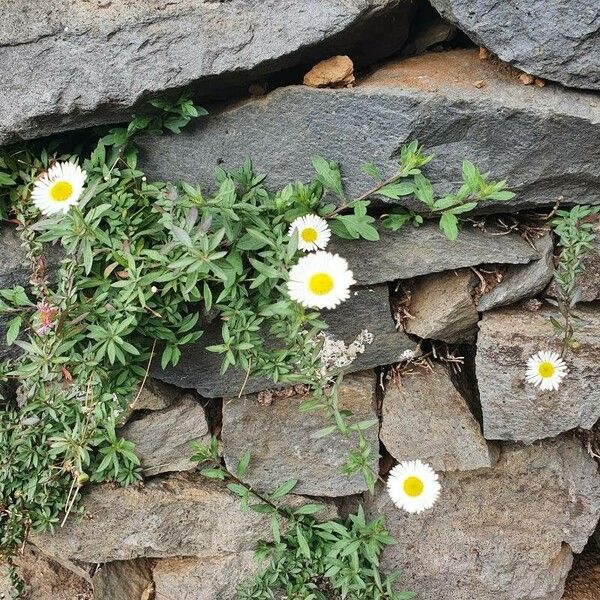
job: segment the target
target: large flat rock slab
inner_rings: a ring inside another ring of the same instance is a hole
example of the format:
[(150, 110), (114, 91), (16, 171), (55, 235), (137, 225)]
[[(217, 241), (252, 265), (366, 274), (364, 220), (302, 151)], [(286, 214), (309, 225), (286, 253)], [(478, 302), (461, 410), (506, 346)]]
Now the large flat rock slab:
[(400, 571), (402, 575), (399, 586), (416, 592), (419, 598), (441, 600), (560, 600), (566, 577), (572, 562), (572, 552), (578, 553), (582, 551), (600, 516), (600, 477), (596, 463), (576, 439), (562, 437), (528, 447), (505, 443), (499, 462), (494, 468), (474, 471), (445, 473), (440, 476), (441, 494), (433, 509), (418, 515), (410, 515), (396, 508), (382, 488), (375, 500), (367, 500), (370, 516), (385, 514), (387, 528), (399, 544), (384, 548), (381, 565), (385, 571)]
[(528, 357), (542, 350), (560, 351), (560, 341), (556, 338), (550, 316), (557, 317), (556, 310), (529, 311), (521, 307), (504, 308), (484, 313), (477, 342), (476, 373), (482, 407), (484, 434), (487, 439), (514, 440), (530, 443), (538, 439), (552, 437), (576, 427), (590, 429), (600, 417), (600, 311), (597, 307), (578, 305), (577, 312), (582, 319), (574, 337), (582, 344), (578, 350), (567, 355), (566, 360), (569, 372), (557, 391), (542, 391), (525, 381)]
[(382, 405), (382, 420), (380, 438), (390, 454), (399, 461), (421, 459), (437, 471), (473, 470), (493, 466), (496, 456), (495, 448), (489, 448), (482, 434), (480, 426), (472, 414), (467, 401), (452, 383), (448, 369), (439, 363), (435, 363), (429, 368), (417, 367), (400, 375), (387, 383)]
[(358, 58), (379, 59), (399, 49), (405, 41), (413, 8), (411, 2), (399, 0), (231, 0), (224, 2), (185, 0), (130, 0), (126, 2), (92, 2), (61, 0), (33, 3), (29, 0), (15, 0), (3, 3), (0, 33), (0, 64), (7, 66), (0, 81), (0, 144), (76, 128), (130, 119), (133, 106), (147, 98), (196, 84), (205, 92), (210, 89), (239, 87), (268, 73), (338, 53), (351, 53)]
[[(388, 285), (383, 284), (374, 286), (354, 288), (349, 299), (334, 310), (324, 310), (322, 314), (329, 327), (329, 333), (349, 344), (365, 329), (372, 333), (374, 339), (347, 369), (348, 373), (397, 362), (405, 350), (414, 348), (417, 344), (402, 332), (397, 331), (390, 309)], [(221, 356), (204, 350), (208, 345), (221, 343), (221, 326), (219, 322), (213, 321), (206, 329), (204, 334), (198, 342), (187, 347), (177, 366), (163, 370), (158, 366), (154, 367), (153, 376), (182, 388), (195, 389), (204, 397), (237, 397), (241, 390), (247, 394), (274, 387), (273, 381), (251, 377), (246, 382), (246, 372), (230, 368), (224, 376), (220, 375)]]
[[(314, 176), (309, 158), (316, 153), (340, 164), (349, 196), (358, 196), (373, 185), (359, 169), (362, 163), (373, 161), (387, 173), (394, 172), (401, 145), (416, 138), (437, 156), (424, 170), (440, 189), (456, 188), (461, 178), (461, 162), (467, 158), (497, 179), (508, 179), (509, 187), (519, 194), (511, 202), (485, 204), (488, 211), (553, 204), (559, 195), (577, 203), (600, 203), (600, 178), (596, 166), (600, 161), (600, 106), (595, 95), (556, 86), (523, 86), (516, 78), (487, 61), (479, 60), (476, 50), (456, 50), (395, 61), (379, 69), (352, 89), (322, 90), (299, 86), (279, 89), (265, 97), (225, 108), (177, 135), (146, 139), (140, 165), (150, 176), (165, 180), (185, 180), (211, 187), (214, 165), (238, 169), (246, 157), (251, 157), (257, 170), (268, 175), (267, 185), (275, 189), (297, 179), (308, 180)], [(473, 82), (484, 81), (482, 88), (474, 87)]]
[(490, 0), (430, 0), (443, 17), (455, 24), (477, 43), (487, 48), (504, 60), (531, 74), (559, 82), (567, 86), (600, 90), (600, 11), (596, 2), (565, 2), (561, 0), (529, 0), (525, 2), (517, 2)]
[[(80, 523), (71, 518), (64, 527), (56, 530), (55, 534), (35, 534), (31, 541), (49, 557), (60, 557), (62, 561), (79, 561), (87, 563), (100, 563), (138, 558), (157, 558), (177, 556), (215, 557), (253, 550), (257, 541), (269, 537), (269, 516), (242, 510), (239, 498), (227, 490), (224, 484), (208, 480), (199, 475), (175, 475), (160, 479), (153, 479), (144, 486), (117, 487), (109, 485), (91, 487), (83, 501), (87, 516)], [(287, 500), (293, 507), (304, 503), (300, 496), (290, 496)], [(329, 518), (336, 515), (330, 506), (320, 517)]]
[[(223, 405), (222, 442), (225, 462), (229, 472), (235, 472), (239, 461), (246, 451), (251, 452), (251, 464), (242, 480), (260, 492), (269, 492), (292, 477), (299, 481), (293, 491), (300, 494), (332, 497), (356, 494), (368, 490), (362, 475), (346, 476), (339, 472), (347, 460), (349, 451), (358, 445), (359, 436), (355, 434), (346, 438), (335, 432), (330, 436), (318, 439), (312, 437), (315, 432), (332, 424), (322, 410), (305, 413), (300, 412), (299, 406), (308, 397), (299, 395), (275, 397), (270, 405), (261, 405), (255, 396), (225, 399)], [(345, 376), (339, 395), (340, 409), (351, 411), (350, 423), (377, 419), (375, 393), (376, 377), (372, 370)], [(377, 455), (378, 449), (377, 427), (372, 427), (362, 433)]]

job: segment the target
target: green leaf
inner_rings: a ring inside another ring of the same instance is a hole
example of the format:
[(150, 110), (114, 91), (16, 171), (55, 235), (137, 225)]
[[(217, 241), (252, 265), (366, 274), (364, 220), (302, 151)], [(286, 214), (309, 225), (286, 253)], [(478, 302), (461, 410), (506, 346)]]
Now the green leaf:
[(222, 469), (216, 468), (211, 468), (207, 469), (201, 469), (200, 474), (208, 478), (215, 479), (224, 480), (226, 477), (226, 473)]
[(296, 527), (296, 532), (299, 549), (302, 554), (309, 560), (311, 559), (311, 552), (305, 537), (302, 532), (300, 525), (298, 524)]
[(449, 240), (456, 240), (458, 236), (458, 220), (456, 216), (450, 212), (444, 212), (440, 219), (439, 226), (441, 230), (446, 236)]
[(312, 164), (317, 174), (317, 180), (326, 188), (334, 192), (339, 198), (343, 200), (344, 196), (341, 178), (341, 174), (338, 165), (334, 163), (331, 163), (319, 155), (315, 155), (311, 159)]
[(236, 471), (236, 475), (240, 480), (245, 476), (251, 457), (250, 452), (246, 451), (240, 460), (237, 466)]
[(276, 488), (274, 492), (270, 494), (270, 499), (274, 500), (282, 497), (290, 493), (298, 483), (298, 480), (288, 480)]
[(22, 318), (20, 315), (15, 317), (10, 321), (6, 336), (7, 345), (12, 345), (18, 337), (20, 329), (22, 322)]
[(412, 195), (415, 191), (415, 187), (413, 183), (409, 182), (398, 182), (389, 184), (383, 187), (376, 192), (376, 195), (380, 195), (388, 198), (397, 200), (402, 197)]
[(360, 166), (361, 171), (371, 177), (377, 181), (381, 181), (382, 177), (376, 165), (372, 163), (366, 163)]

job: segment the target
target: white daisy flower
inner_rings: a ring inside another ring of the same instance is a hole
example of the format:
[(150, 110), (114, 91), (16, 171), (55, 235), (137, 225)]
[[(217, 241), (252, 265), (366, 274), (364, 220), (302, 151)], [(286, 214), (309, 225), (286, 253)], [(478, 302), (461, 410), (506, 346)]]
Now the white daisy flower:
[(61, 211), (66, 213), (72, 205), (76, 205), (83, 190), (86, 174), (78, 165), (68, 162), (62, 162), (54, 165), (41, 177), (35, 182), (31, 196), (34, 204), (44, 215), (50, 215)]
[(541, 351), (529, 358), (527, 367), (526, 378), (527, 382), (540, 387), (541, 390), (557, 390), (562, 380), (566, 375), (568, 371), (567, 366), (558, 353), (549, 351)]
[(441, 488), (437, 473), (428, 465), (418, 460), (402, 462), (391, 469), (387, 482), (388, 493), (396, 506), (410, 513), (418, 513), (432, 507), (438, 498)]
[(348, 298), (350, 293), (350, 286), (356, 283), (345, 259), (327, 252), (320, 251), (302, 257), (289, 273), (288, 290), (291, 299), (307, 307), (314, 308), (333, 308)]
[(295, 230), (298, 232), (298, 248), (308, 252), (326, 248), (331, 236), (331, 232), (326, 221), (317, 215), (313, 214), (309, 214), (298, 218), (293, 221), (289, 229), (288, 235), (291, 236)]

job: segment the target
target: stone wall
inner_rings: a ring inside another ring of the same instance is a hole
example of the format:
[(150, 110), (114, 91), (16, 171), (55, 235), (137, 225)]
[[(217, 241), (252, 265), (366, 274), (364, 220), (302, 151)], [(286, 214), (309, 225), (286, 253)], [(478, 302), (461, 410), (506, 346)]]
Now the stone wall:
[[(231, 472), (244, 451), (251, 450), (252, 462), (243, 481), (264, 492), (290, 478), (299, 479), (291, 504), (313, 497), (323, 499), (325, 517), (339, 516), (359, 500), (371, 516), (383, 514), (398, 544), (383, 551), (383, 571), (400, 570), (402, 586), (429, 600), (595, 600), (600, 594), (580, 572), (574, 573), (563, 596), (574, 553), (589, 552), (600, 517), (600, 474), (591, 442), (600, 421), (600, 234), (587, 259), (578, 309), (582, 321), (568, 377), (557, 392), (541, 392), (523, 382), (528, 357), (541, 348), (559, 349), (551, 323), (556, 240), (548, 229), (527, 227), (528, 211), (549, 212), (556, 202), (600, 205), (600, 12), (593, 4), (550, 0), (526, 3), (452, 0), (425, 0), (326, 0), (132, 1), (53, 0), (45, 4), (16, 0), (7, 7), (0, 33), (0, 144), (128, 119), (146, 97), (192, 85), (201, 100), (220, 100), (210, 116), (177, 136), (143, 138), (141, 167), (150, 177), (210, 184), (214, 166), (236, 167), (249, 155), (273, 187), (310, 176), (310, 156), (317, 153), (340, 163), (349, 194), (364, 192), (359, 166), (368, 160), (390, 166), (404, 142), (417, 138), (438, 156), (426, 173), (442, 190), (457, 182), (463, 158), (508, 180), (517, 197), (508, 203), (489, 203), (452, 243), (433, 225), (382, 232), (380, 242), (334, 240), (332, 248), (347, 258), (357, 283), (348, 302), (324, 315), (332, 333), (350, 343), (363, 328), (374, 334), (374, 341), (351, 367), (341, 391), (341, 405), (360, 417), (381, 422), (366, 433), (367, 442), (383, 456), (379, 470), (383, 477), (395, 461), (421, 458), (439, 472), (443, 494), (432, 510), (417, 516), (399, 512), (381, 486), (371, 495), (360, 477), (344, 477), (339, 471), (353, 440), (331, 437), (315, 440), (310, 434), (328, 424), (323, 414), (298, 412), (305, 389), (280, 389), (236, 371), (219, 376), (219, 358), (204, 349), (218, 338), (221, 323), (209, 322), (202, 340), (188, 348), (177, 367), (154, 370), (124, 420), (120, 433), (135, 443), (146, 481), (129, 487), (89, 486), (84, 496), (85, 517), (70, 520), (53, 535), (32, 534), (20, 562), (31, 599), (162, 600), (230, 600), (237, 584), (261, 569), (252, 557), (255, 543), (269, 537), (268, 517), (242, 511), (237, 498), (223, 484), (200, 478), (190, 460), (189, 444), (218, 434), (223, 462)], [(301, 85), (301, 75), (322, 58), (345, 53), (355, 61), (355, 87), (318, 89)], [(10, 224), (0, 230), (0, 287), (27, 282), (26, 262)], [(406, 361), (406, 352), (428, 354), (427, 360)], [(251, 83), (269, 94), (247, 95)]]

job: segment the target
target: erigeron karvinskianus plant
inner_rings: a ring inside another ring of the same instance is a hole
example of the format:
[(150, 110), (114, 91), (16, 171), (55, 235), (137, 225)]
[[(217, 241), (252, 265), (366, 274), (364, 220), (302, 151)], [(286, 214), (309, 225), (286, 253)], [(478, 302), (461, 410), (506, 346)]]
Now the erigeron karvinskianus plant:
[[(324, 409), (333, 423), (316, 435), (359, 433), (358, 447), (351, 451), (344, 473), (362, 473), (373, 488), (377, 456), (360, 433), (375, 422), (356, 422), (338, 406), (337, 392), (344, 370), (343, 359), (323, 370), (321, 349), (327, 348), (326, 326), (315, 306), (335, 305), (346, 298), (353, 278), (342, 258), (326, 260), (315, 272), (313, 262), (321, 260), (321, 253), (305, 255), (299, 248), (298, 220), (316, 214), (336, 236), (378, 240), (376, 218), (368, 214), (370, 196), (395, 200), (412, 195), (423, 203), (425, 216), (440, 216), (440, 227), (451, 239), (457, 232), (458, 215), (473, 209), (478, 201), (509, 199), (503, 182), (490, 183), (467, 162), (463, 167), (464, 184), (456, 194), (437, 199), (421, 170), (431, 159), (415, 141), (402, 149), (397, 173), (384, 180), (373, 165), (364, 168), (378, 183), (356, 199), (346, 199), (338, 166), (320, 157), (313, 157), (317, 178), (308, 184), (296, 182), (273, 194), (264, 187), (264, 176), (255, 174), (248, 160), (237, 173), (216, 169), (214, 194), (207, 195), (193, 185), (149, 181), (137, 167), (136, 133), (169, 130), (175, 132), (203, 112), (183, 96), (177, 102), (153, 101), (158, 113), (136, 117), (128, 127), (116, 128), (100, 139), (88, 159), (69, 155), (59, 150), (12, 149), (0, 151), (0, 207), (16, 221), (31, 265), (31, 286), (1, 291), (0, 313), (9, 318), (8, 342), (18, 346), (21, 354), (1, 364), (0, 377), (19, 387), (18, 398), (5, 398), (0, 415), (0, 546), (5, 553), (20, 543), (30, 527), (41, 530), (55, 528), (63, 511), (77, 511), (77, 492), (84, 483), (112, 480), (125, 485), (142, 477), (132, 446), (118, 437), (115, 424), (154, 362), (166, 367), (178, 363), (183, 347), (201, 339), (203, 323), (217, 318), (221, 325), (221, 341), (207, 349), (222, 356), (222, 374), (232, 367), (282, 383), (310, 382), (315, 396), (304, 404), (302, 410)], [(394, 230), (409, 222), (419, 226), (424, 216), (398, 206), (381, 223)], [(47, 271), (49, 244), (61, 244), (66, 257), (55, 271)], [(322, 221), (312, 221), (317, 249), (327, 242)], [(346, 349), (355, 356), (369, 337), (360, 333), (360, 340)], [(319, 276), (309, 299), (306, 286), (315, 275)], [(333, 194), (339, 204), (327, 201)]]

